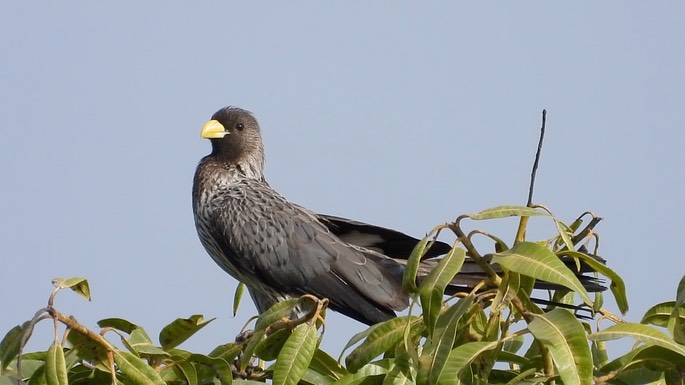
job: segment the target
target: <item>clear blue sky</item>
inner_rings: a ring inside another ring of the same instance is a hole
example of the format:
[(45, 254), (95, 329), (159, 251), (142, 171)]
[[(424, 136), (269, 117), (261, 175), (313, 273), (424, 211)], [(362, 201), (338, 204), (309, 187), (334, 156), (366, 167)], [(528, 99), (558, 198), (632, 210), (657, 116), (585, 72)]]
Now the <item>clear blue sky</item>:
[[(209, 151), (209, 143), (199, 138), (200, 126), (219, 108), (229, 104), (253, 110), (262, 125), (267, 154), (267, 179), (284, 196), (311, 209), (391, 227), (417, 236), (460, 215), (503, 204), (524, 204), (542, 109), (548, 109), (548, 129), (535, 197), (567, 222), (589, 209), (606, 218), (600, 226), (602, 254), (625, 279), (632, 308), (626, 318), (637, 322), (650, 304), (673, 299), (685, 266), (679, 248), (684, 227), (685, 57), (683, 49), (685, 7), (682, 2), (584, 2), (448, 3), (440, 4), (313, 2), (251, 4), (122, 1), (112, 5), (98, 2), (62, 3), (7, 3), (0, 17), (2, 134), (0, 145), (0, 255), (2, 259), (0, 333), (31, 317), (47, 300), (54, 276), (85, 276), (92, 282), (93, 302), (89, 304), (66, 292), (58, 300), (58, 307), (92, 328), (99, 319), (117, 316), (145, 326), (153, 337), (173, 318), (199, 313), (218, 319), (184, 347), (204, 352), (231, 339), (254, 311), (247, 296), (236, 318), (231, 318), (231, 302), (236, 282), (214, 264), (197, 241), (189, 199), (196, 162)], [(325, 344), (335, 353), (362, 324), (331, 314)], [(48, 348), (50, 326), (40, 327), (34, 347)], [(504, 238), (513, 238), (514, 222), (493, 228)], [(552, 234), (539, 223), (540, 237)]]

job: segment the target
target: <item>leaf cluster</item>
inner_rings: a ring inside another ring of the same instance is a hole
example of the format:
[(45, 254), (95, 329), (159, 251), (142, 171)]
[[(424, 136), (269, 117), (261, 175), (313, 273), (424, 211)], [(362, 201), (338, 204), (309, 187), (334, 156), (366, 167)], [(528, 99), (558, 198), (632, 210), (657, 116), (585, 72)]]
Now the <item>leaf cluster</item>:
[[(155, 342), (143, 328), (123, 319), (111, 318), (98, 321), (99, 331), (91, 331), (54, 307), (55, 294), (66, 287), (90, 300), (89, 283), (83, 278), (57, 279), (49, 303), (30, 320), (10, 330), (0, 344), (0, 385), (21, 383), (38, 384), (247, 384), (269, 382), (276, 384), (524, 384), (545, 383), (584, 384), (628, 384), (647, 383), (680, 384), (685, 383), (685, 277), (681, 281), (674, 301), (659, 303), (648, 310), (640, 323), (627, 323), (604, 308), (602, 293), (589, 293), (579, 278), (583, 265), (597, 271), (596, 282), (606, 279), (621, 314), (629, 309), (623, 280), (598, 257), (597, 217), (587, 212), (568, 226), (543, 207), (503, 206), (460, 217), (454, 222), (437, 227), (418, 244), (407, 263), (403, 286), (412, 299), (408, 314), (375, 325), (352, 337), (338, 360), (318, 347), (325, 332), (326, 299), (305, 296), (282, 301), (252, 320), (235, 340), (219, 345), (207, 354), (190, 352), (178, 346), (213, 320), (197, 315), (175, 320), (163, 328)], [(512, 245), (482, 230), (464, 231), (462, 221), (496, 220), (513, 216), (521, 219)], [(452, 250), (440, 259), (425, 279), (416, 279), (423, 256), (442, 231), (452, 232), (456, 238)], [(46, 351), (27, 353), (21, 352), (36, 322), (53, 320), (56, 334)], [(525, 230), (530, 217), (548, 218), (555, 232), (550, 239), (533, 242), (525, 240)], [(449, 290), (456, 274), (465, 272), (466, 263), (476, 263), (486, 277), (464, 290)], [(638, 341), (631, 350), (610, 360), (605, 341), (627, 338)], [(477, 236), (492, 242), (492, 252), (485, 253), (475, 246)], [(545, 282), (550, 289), (544, 299), (534, 287), (536, 282)]]

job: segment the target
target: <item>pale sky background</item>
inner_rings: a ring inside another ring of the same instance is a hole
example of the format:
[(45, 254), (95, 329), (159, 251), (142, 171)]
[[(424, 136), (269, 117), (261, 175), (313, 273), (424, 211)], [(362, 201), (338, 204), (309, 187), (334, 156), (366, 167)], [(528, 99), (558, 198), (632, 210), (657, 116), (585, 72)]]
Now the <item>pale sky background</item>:
[[(534, 201), (547, 205), (567, 223), (587, 209), (605, 218), (600, 225), (601, 254), (626, 281), (631, 309), (625, 319), (637, 322), (650, 304), (673, 299), (685, 265), (680, 249), (684, 225), (685, 27), (683, 2), (530, 2), (409, 4), (402, 2), (278, 2), (243, 5), (223, 3), (122, 1), (112, 5), (95, 2), (6, 2), (0, 15), (2, 139), (0, 143), (0, 178), (1, 334), (30, 317), (47, 302), (53, 276), (83, 276), (90, 280), (94, 297), (91, 304), (68, 292), (58, 297), (57, 307), (91, 328), (101, 318), (122, 317), (145, 327), (153, 338), (171, 320), (198, 313), (218, 319), (181, 347), (206, 353), (219, 344), (230, 341), (255, 310), (247, 296), (236, 318), (230, 317), (235, 281), (214, 264), (197, 239), (191, 211), (191, 180), (198, 160), (209, 152), (210, 144), (198, 136), (201, 127), (218, 108), (231, 104), (253, 111), (262, 125), (267, 155), (267, 180), (286, 197), (313, 210), (394, 228), (420, 237), (436, 225), (468, 213), (503, 204), (524, 204), (543, 108), (548, 109), (548, 128)], [(334, 355), (362, 325), (331, 312), (324, 347)], [(47, 349), (51, 340), (48, 321), (39, 328), (30, 347)], [(516, 222), (505, 221), (503, 226), (485, 227), (511, 241)], [(538, 219), (539, 238), (551, 235), (551, 224)]]

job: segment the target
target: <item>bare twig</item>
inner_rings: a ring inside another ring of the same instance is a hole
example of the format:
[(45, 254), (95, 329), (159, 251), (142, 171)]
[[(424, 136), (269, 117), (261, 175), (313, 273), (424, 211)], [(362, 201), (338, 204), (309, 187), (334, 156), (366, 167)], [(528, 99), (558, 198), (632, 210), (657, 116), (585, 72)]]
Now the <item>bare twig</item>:
[(531, 207), (533, 196), (534, 186), (536, 174), (538, 168), (544, 137), (546, 126), (546, 111), (547, 110), (543, 109), (542, 114), (542, 123), (540, 136), (534, 164), (532, 169), (531, 176), (527, 206)]

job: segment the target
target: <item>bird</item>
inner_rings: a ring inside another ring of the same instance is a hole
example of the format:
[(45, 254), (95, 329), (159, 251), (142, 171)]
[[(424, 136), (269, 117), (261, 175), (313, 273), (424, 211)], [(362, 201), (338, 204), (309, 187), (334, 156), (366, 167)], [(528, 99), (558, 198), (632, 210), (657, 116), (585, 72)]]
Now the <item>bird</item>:
[[(403, 290), (402, 280), (407, 260), (420, 240), (398, 231), (341, 217), (316, 213), (288, 200), (271, 187), (264, 177), (265, 155), (260, 125), (252, 112), (229, 105), (218, 110), (201, 129), (201, 137), (211, 142), (211, 153), (200, 160), (194, 176), (192, 196), (195, 225), (200, 241), (211, 258), (227, 273), (246, 285), (258, 311), (263, 312), (279, 301), (308, 294), (329, 300), (329, 308), (370, 326), (390, 319), (409, 305), (409, 295)], [(486, 277), (474, 262), (468, 261), (452, 283), (452, 292), (466, 291)], [(450, 251), (451, 246), (437, 240), (423, 257), (424, 272), (435, 266), (436, 258)], [(601, 291), (605, 289), (597, 279), (578, 274), (588, 291)]]

